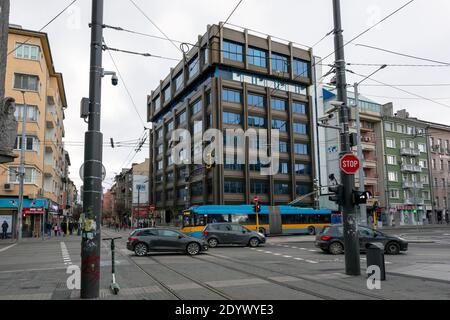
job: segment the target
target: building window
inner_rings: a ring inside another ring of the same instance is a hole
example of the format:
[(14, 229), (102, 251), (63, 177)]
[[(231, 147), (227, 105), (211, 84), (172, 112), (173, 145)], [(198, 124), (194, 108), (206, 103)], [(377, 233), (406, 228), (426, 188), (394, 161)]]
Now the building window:
[(227, 41), (223, 41), (223, 50), (224, 58), (229, 60), (241, 62), (243, 61), (243, 49), (242, 45), (235, 43), (234, 43)]
[(388, 131), (393, 132), (394, 130), (394, 128), (393, 123), (386, 122), (385, 125), (385, 130)]
[(251, 181), (250, 186), (250, 192), (253, 194), (268, 194), (269, 192), (269, 185), (267, 182), (261, 181)]
[(386, 139), (386, 144), (388, 148), (396, 148), (396, 144), (394, 139), (388, 139), (390, 138)]
[(205, 65), (209, 63), (209, 53), (208, 48), (206, 45), (201, 49), (203, 64)]
[(25, 59), (39, 61), (40, 59), (40, 48), (39, 46), (21, 43), (16, 43), (15, 50), (15, 57), (21, 59)]
[(183, 200), (187, 197), (187, 191), (184, 187), (182, 188), (178, 188), (177, 191), (177, 195), (178, 199)]
[(157, 129), (156, 136), (157, 134), (157, 139), (159, 139), (163, 137), (163, 132), (162, 128), (158, 130)]
[(157, 155), (158, 153), (158, 155), (163, 153), (163, 145), (162, 144), (158, 146)]
[(299, 102), (293, 102), (292, 107), (294, 113), (303, 114), (307, 114), (307, 108), (305, 103)]
[(297, 183), (296, 186), (296, 194), (299, 195), (305, 195), (311, 193), (311, 186), (306, 184)]
[(425, 144), (421, 143), (418, 144), (418, 149), (419, 149), (421, 153), (426, 153), (426, 148)]
[(265, 97), (260, 95), (252, 94), (251, 95), (249, 92), (247, 101), (248, 105), (249, 106), (261, 108), (265, 108)]
[(295, 173), (298, 175), (310, 175), (311, 173), (311, 167), (309, 164), (297, 163), (295, 165)]
[(248, 58), (249, 64), (264, 68), (266, 68), (267, 64), (267, 55), (265, 51), (258, 49), (253, 48), (249, 48), (248, 54)]
[(274, 191), (276, 195), (290, 194), (290, 191), (289, 184), (283, 183), (275, 183), (274, 186)]
[(197, 121), (194, 123), (193, 130), (194, 135), (200, 133), (202, 133), (203, 129), (203, 122), (201, 121)]
[(195, 102), (194, 103), (191, 107), (191, 111), (192, 115), (194, 115), (198, 113), (202, 110), (202, 103), (201, 99), (200, 99)]
[(422, 194), (423, 199), (427, 201), (431, 200), (430, 199), (430, 192), (428, 191), (423, 191)]
[(395, 199), (399, 199), (400, 197), (400, 193), (398, 189), (392, 189), (389, 191), (390, 197), (390, 198)]
[(198, 182), (191, 185), (191, 192), (192, 196), (196, 197), (198, 196), (202, 196), (203, 194), (203, 184), (202, 182)]
[(164, 101), (167, 102), (171, 99), (171, 87), (170, 85), (164, 89), (163, 92), (164, 97)]
[(439, 167), (441, 171), (444, 170), (444, 161), (442, 160), (440, 160), (440, 166)]
[(154, 101), (155, 108), (155, 112), (159, 110), (161, 107), (161, 103), (160, 96), (157, 96)]
[(282, 141), (280, 141), (279, 144), (279, 152), (282, 153), (288, 153), (289, 151), (288, 142)]
[(289, 172), (289, 164), (286, 162), (280, 162), (279, 167), (279, 173), (284, 174), (288, 174)]
[(173, 121), (169, 121), (171, 122), (167, 123), (167, 131), (170, 132), (174, 130), (174, 123)]
[(249, 116), (248, 119), (248, 125), (249, 127), (264, 128), (266, 127), (266, 123), (264, 118), (255, 116)]
[(227, 89), (224, 88), (222, 92), (222, 100), (225, 102), (240, 104), (241, 102), (241, 92), (239, 91)]
[(396, 172), (388, 172), (388, 180), (392, 182), (398, 182), (398, 173)]
[(397, 158), (396, 156), (388, 155), (387, 157), (387, 161), (389, 165), (397, 165)]
[(273, 119), (272, 122), (272, 129), (279, 130), (281, 132), (287, 132), (287, 126), (286, 121), (282, 120)]
[[(24, 168), (25, 170), (24, 183), (31, 184), (35, 184), (37, 179), (38, 172), (35, 168), (31, 167), (26, 167)], [(11, 183), (20, 183), (18, 174), (19, 172), (19, 167), (9, 167), (9, 173), (8, 182)]]
[(173, 160), (172, 155), (169, 155), (167, 158), (167, 165), (169, 166), (173, 165)]
[(15, 73), (14, 76), (14, 89), (33, 91), (37, 92), (40, 91), (40, 85), (39, 78), (38, 76), (22, 74)]
[(308, 145), (304, 144), (296, 144), (298, 143), (294, 144), (294, 152), (295, 154), (304, 155), (308, 155)]
[[(31, 137), (27, 136), (25, 140), (25, 150), (28, 151), (34, 151), (39, 152), (40, 147), (40, 143), (37, 137)], [(14, 150), (21, 150), (22, 148), (22, 137), (20, 136), (19, 135), (16, 139)]]
[(293, 129), (294, 133), (301, 134), (305, 135), (308, 134), (308, 129), (306, 124), (300, 123), (294, 123), (293, 125)]
[(235, 181), (225, 180), (224, 183), (224, 193), (244, 193), (244, 183), (241, 181)]
[(224, 165), (224, 169), (227, 170), (238, 171), (242, 171), (244, 168), (242, 164), (237, 164), (235, 163), (231, 164), (225, 163)]
[(399, 133), (403, 133), (401, 134), (405, 133), (405, 126), (400, 124), (397, 124), (397, 132)]
[(163, 168), (163, 161), (161, 160), (162, 161), (158, 161), (157, 164), (157, 170), (162, 170)]
[(182, 113), (178, 115), (176, 119), (177, 119), (176, 122), (177, 120), (177, 125), (180, 125), (185, 123), (187, 119), (187, 117), (186, 112), (182, 112)]
[(241, 124), (241, 115), (239, 114), (228, 112), (223, 112), (223, 123), (226, 124), (237, 125)]
[(426, 175), (422, 175), (421, 177), (421, 181), (423, 184), (427, 184), (428, 186), (429, 182), (429, 177)]
[(294, 59), (293, 65), (294, 71), (294, 75), (298, 77), (309, 77), (309, 72), (308, 63), (305, 61)]
[(199, 71), (199, 59), (197, 55), (191, 62), (190, 62), (188, 67), (189, 73), (189, 79), (192, 79)]
[(286, 106), (287, 104), (285, 100), (278, 99), (274, 98), (272, 98), (271, 101), (271, 105), (272, 109), (284, 111), (286, 111)]
[(278, 54), (272, 53), (272, 69), (273, 71), (287, 73), (288, 71), (288, 58), (285, 56), (280, 55)]
[(176, 77), (174, 83), (175, 81), (175, 91), (177, 91), (182, 88), (181, 87), (183, 83), (183, 73), (179, 73)]
[[(27, 121), (38, 122), (39, 122), (39, 114), (40, 114), (39, 110), (37, 106), (33, 106), (29, 105), (27, 107)], [(22, 121), (23, 119), (24, 106), (20, 104), (16, 104), (16, 108), (14, 114), (17, 121)]]
[(437, 169), (436, 159), (433, 159), (432, 162), (432, 169), (435, 170)]

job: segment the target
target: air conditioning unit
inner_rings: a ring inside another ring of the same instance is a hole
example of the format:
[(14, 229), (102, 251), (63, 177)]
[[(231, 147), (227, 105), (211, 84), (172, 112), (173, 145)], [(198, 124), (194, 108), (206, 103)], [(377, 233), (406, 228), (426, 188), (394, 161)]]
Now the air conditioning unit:
[(4, 190), (7, 191), (12, 191), (14, 190), (14, 186), (13, 185), (9, 183), (5, 183), (4, 186)]

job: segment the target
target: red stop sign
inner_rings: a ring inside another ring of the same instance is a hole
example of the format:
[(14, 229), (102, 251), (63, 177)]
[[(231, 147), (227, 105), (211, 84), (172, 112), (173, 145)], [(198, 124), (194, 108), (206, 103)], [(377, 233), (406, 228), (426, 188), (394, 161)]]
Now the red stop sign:
[(356, 156), (352, 154), (348, 154), (343, 156), (340, 160), (340, 168), (344, 173), (349, 174), (355, 174), (360, 168), (360, 162), (357, 156)]
[(259, 199), (258, 196), (254, 196), (253, 198), (253, 202), (258, 202)]

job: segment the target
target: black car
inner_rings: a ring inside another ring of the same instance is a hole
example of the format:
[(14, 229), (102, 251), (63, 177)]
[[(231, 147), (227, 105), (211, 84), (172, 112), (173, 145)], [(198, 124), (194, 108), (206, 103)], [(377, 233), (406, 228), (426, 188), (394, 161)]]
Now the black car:
[(220, 244), (232, 244), (247, 245), (252, 247), (256, 247), (263, 243), (267, 242), (264, 234), (251, 230), (237, 223), (212, 223), (205, 226), (203, 233), (203, 239), (205, 239), (210, 247), (213, 248)]
[(163, 228), (146, 228), (144, 229), (135, 229), (130, 235), (127, 242), (127, 249), (134, 252), (138, 256), (145, 256), (151, 251), (168, 252), (177, 251), (184, 252), (190, 255), (196, 255), (203, 251), (209, 250), (207, 244), (204, 240), (188, 236), (176, 230)]
[[(358, 231), (360, 251), (365, 252), (366, 250), (366, 244), (374, 242), (384, 244), (385, 252), (388, 254), (396, 255), (403, 251), (408, 251), (408, 242), (404, 239), (400, 237), (387, 235), (379, 231), (368, 228), (359, 225)], [(343, 225), (332, 225), (334, 226), (325, 227), (323, 231), (316, 236), (315, 246), (321, 249), (325, 252), (336, 255), (344, 253), (344, 246)]]

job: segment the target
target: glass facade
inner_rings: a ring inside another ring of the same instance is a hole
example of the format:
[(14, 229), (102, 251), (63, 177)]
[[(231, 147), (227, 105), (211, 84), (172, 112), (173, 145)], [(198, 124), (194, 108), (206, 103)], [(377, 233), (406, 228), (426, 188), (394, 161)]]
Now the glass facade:
[(241, 62), (243, 61), (243, 46), (239, 44), (232, 42), (227, 41), (223, 41), (223, 54), (224, 58), (229, 60)]
[(264, 68), (268, 67), (267, 66), (267, 53), (264, 51), (259, 49), (253, 48), (249, 48), (248, 51), (248, 60), (249, 64)]
[(287, 73), (289, 64), (288, 63), (288, 58), (285, 56), (278, 54), (272, 53), (272, 69), (273, 71)]

